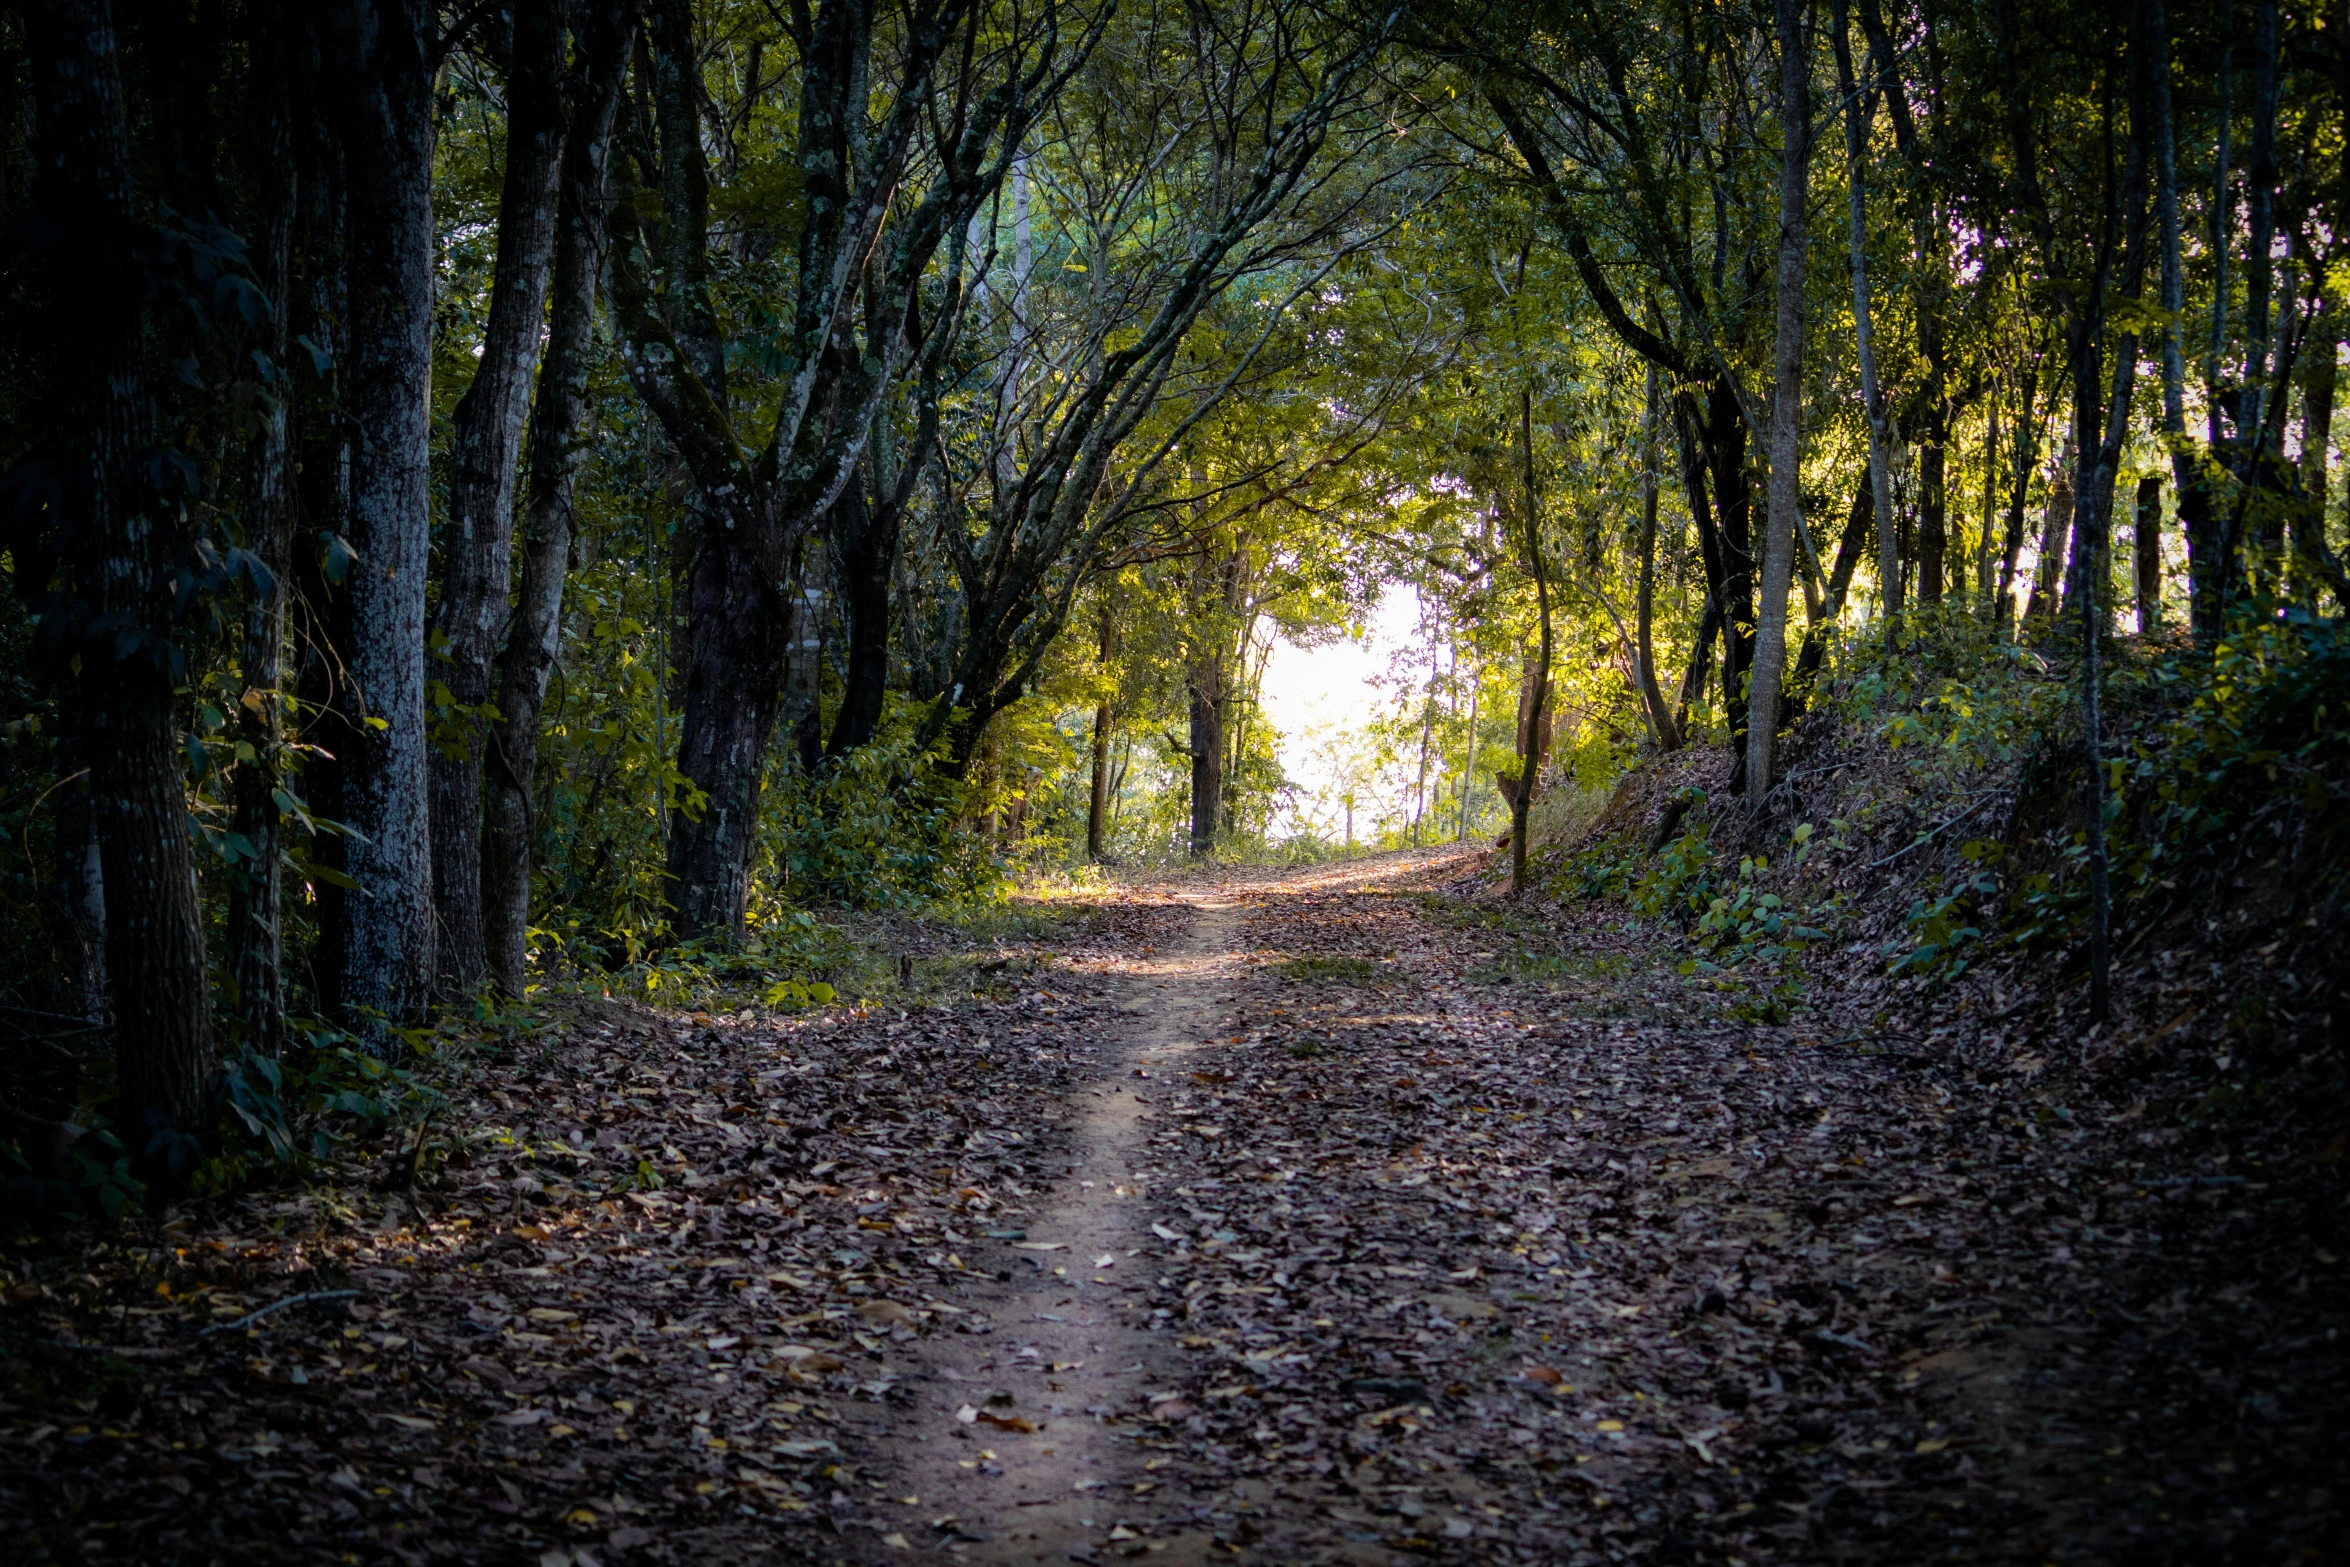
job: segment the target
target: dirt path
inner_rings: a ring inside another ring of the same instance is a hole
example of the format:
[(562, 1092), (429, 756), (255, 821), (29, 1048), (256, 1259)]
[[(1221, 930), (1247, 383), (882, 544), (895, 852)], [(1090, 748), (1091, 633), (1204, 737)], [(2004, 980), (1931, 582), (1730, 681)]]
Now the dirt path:
[(478, 1563), (613, 1567), (717, 1561), (1362, 1564), (2146, 1563), (2341, 1559), (2346, 1377), (2330, 1167), (2265, 1168), (2210, 1104), (2159, 1106), (2049, 1067), (2053, 1047), (1960, 1019), (1923, 1024), (1824, 996), (1787, 1026), (1738, 1023), (1669, 942), (1605, 909), (1507, 906), (1457, 882), (1474, 857), (1427, 856), (1124, 890), (900, 939), (907, 989), (817, 1013), (658, 1009), (588, 998), (457, 1072), (430, 1146), (389, 1139), (314, 1182), (26, 1242), (0, 1279), (0, 1531), (28, 1561)]
[(1149, 1538), (1153, 1549), (1193, 1560), (1211, 1544), (1206, 1535), (1164, 1532), (1155, 1461), (1105, 1417), (1130, 1411), (1177, 1369), (1164, 1338), (1145, 1331), (1137, 1294), (1149, 1288), (1143, 1247), (1152, 1242), (1144, 1202), (1157, 1178), (1147, 1146), (1148, 1106), (1225, 1017), (1239, 921), (1235, 902), (1210, 894), (1185, 899), (1197, 912), (1172, 951), (1127, 959), (1114, 1029), (1092, 1049), (1092, 1076), (1074, 1090), (1065, 1146), (1067, 1169), (1051, 1200), (998, 1238), (1008, 1261), (997, 1288), (972, 1291), (970, 1304), (993, 1321), (991, 1334), (933, 1339), (905, 1381), (916, 1391), (910, 1409), (875, 1436), (881, 1463), (903, 1467), (905, 1493), (895, 1499), (921, 1527), (889, 1532), (901, 1538), (929, 1536), (963, 1560), (1008, 1563), (1092, 1557), (1092, 1546)]

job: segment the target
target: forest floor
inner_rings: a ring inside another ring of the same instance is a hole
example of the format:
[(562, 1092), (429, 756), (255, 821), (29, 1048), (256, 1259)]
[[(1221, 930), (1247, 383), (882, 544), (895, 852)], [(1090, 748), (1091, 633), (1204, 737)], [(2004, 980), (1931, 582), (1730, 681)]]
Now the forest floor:
[(1823, 998), (1782, 1027), (1736, 1023), (1618, 910), (1511, 907), (1456, 853), (1144, 882), (1048, 903), (983, 934), (903, 923), (904, 993), (800, 1016), (663, 1010), (587, 996), (550, 1004), (550, 1026), (453, 1068), (427, 1159), (402, 1142), (310, 1189), (183, 1204), (161, 1224), (52, 1236), (11, 1253), (0, 1326), (0, 1533), (36, 1562), (977, 1562), (2244, 1562), (2345, 1560), (2343, 1276), (2330, 1147), (2287, 1169), (2078, 1080), (2045, 1042), (1985, 1053), (1892, 1047)]

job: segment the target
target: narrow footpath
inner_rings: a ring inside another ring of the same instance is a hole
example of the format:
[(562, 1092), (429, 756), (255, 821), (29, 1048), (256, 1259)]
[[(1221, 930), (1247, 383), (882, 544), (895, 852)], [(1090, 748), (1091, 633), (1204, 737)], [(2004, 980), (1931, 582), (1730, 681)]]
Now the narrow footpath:
[(521, 1563), (544, 1567), (702, 1563), (1789, 1563), (2338, 1561), (2342, 1555), (2340, 1287), (2289, 1179), (2248, 1168), (2213, 1175), (2193, 1125), (2048, 1095), (2046, 1050), (1960, 1029), (1888, 1049), (1886, 1025), (1809, 1008), (1781, 1027), (1734, 1022), (1671, 949), (1603, 911), (1512, 906), (1481, 893), (1457, 853), (1133, 886), (1017, 910), (995, 924), (884, 931), (903, 989), (823, 1012), (680, 1010), (578, 997), (542, 1031), (451, 1064), (446, 1110), (307, 1187), (253, 1192), (27, 1245), (0, 1281), (0, 1530), (26, 1562)]

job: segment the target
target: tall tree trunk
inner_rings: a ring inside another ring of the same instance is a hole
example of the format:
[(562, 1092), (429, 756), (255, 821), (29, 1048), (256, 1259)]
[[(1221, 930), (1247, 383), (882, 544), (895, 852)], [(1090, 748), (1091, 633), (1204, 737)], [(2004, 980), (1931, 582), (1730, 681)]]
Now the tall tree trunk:
[[(2077, 433), (2083, 449), (2077, 532), (2067, 595), (2079, 608), (2084, 741), (2088, 756), (2085, 830), (2089, 883), (2089, 1012), (2094, 1023), (2110, 1017), (2110, 889), (2104, 820), (2105, 774), (2102, 749), (2102, 649), (2111, 627), (2108, 608), (2110, 515), (2122, 450), (2128, 434), (2139, 351), (2138, 332), (2131, 326), (2118, 334), (2110, 392), (2104, 400), (2102, 349), (2107, 312), (2101, 289), (2093, 284), (2073, 350)], [(2142, 298), (2149, 198), (2147, 133), (2154, 67), (2162, 63), (2139, 13), (2128, 50), (2131, 70), (2129, 149), (2121, 188), (2110, 195), (2104, 232), (2124, 231), (2120, 296), (2132, 306)]]
[(1783, 148), (1781, 174), (1769, 502), (1754, 666), (1749, 690), (1747, 797), (1759, 806), (1771, 787), (1786, 657), (1786, 625), (1801, 500), (1800, 480), (1805, 261), (1808, 241), (1805, 217), (1810, 135), (1809, 74), (1802, 0), (1776, 0)]
[(63, 440), (60, 503), (80, 621), (79, 727), (106, 900), (105, 943), (116, 1043), (117, 1120), (136, 1159), (148, 1159), (155, 1133), (174, 1127), (200, 1132), (213, 1054), (208, 977), (172, 688), (173, 515), (149, 481), (159, 435), (144, 359), (144, 276), (117, 37), (108, 0), (59, 0), (22, 11), (38, 114), (39, 173), (33, 199), (48, 221), (45, 324), (53, 332)]
[(476, 371), (454, 412), (435, 644), (448, 708), (429, 758), (434, 887), (440, 983), (454, 994), (472, 991), (488, 972), (482, 897), (483, 747), (496, 658), (507, 622), (518, 458), (540, 346), (555, 233), (556, 182), (564, 136), (562, 100), (564, 33), (558, 0), (515, 0), (506, 102), (505, 164), (489, 310)]
[[(2204, 613), (2199, 608), (2207, 584), (2211, 499), (2203, 483), (2197, 457), (2187, 437), (2184, 397), (2185, 372), (2180, 318), (2185, 307), (2179, 200), (2166, 15), (2163, 0), (2147, 0), (2148, 45), (2151, 57), (2150, 129), (2154, 159), (2156, 218), (2160, 248), (2162, 427), (2171, 457), (2179, 524), (2190, 548), (2190, 618), (2200, 629)], [(2156, 629), (2141, 616), (2141, 633)]]
[[(1684, 740), (1659, 685), (1655, 672), (1653, 626), (1658, 503), (1657, 444), (1661, 411), (1660, 372), (1652, 360), (1646, 367), (1641, 481), (1640, 573), (1637, 606), (1637, 653), (1641, 694), (1659, 750), (1665, 754), (1680, 749)], [(1474, 777), (1474, 703), (1472, 699), (1471, 762), (1463, 777)], [(1464, 782), (1462, 837), (1466, 834), (1466, 787)]]
[[(345, 763), (356, 756), (358, 704), (349, 689), (349, 577), (355, 568), (349, 543), (353, 433), (344, 398), (349, 326), (348, 253), (351, 236), (344, 147), (328, 83), (321, 15), (315, 10), (300, 12), (301, 28), (291, 36), (297, 54), (297, 273), (292, 324), (296, 342), (310, 345), (297, 367), (292, 394), (293, 497), (298, 544), (289, 614), (294, 623), (295, 680), (303, 750), (294, 785), (316, 819), (342, 822)], [(307, 959), (317, 1006), (326, 1017), (341, 1015), (341, 986), (352, 896), (346, 886), (346, 841), (339, 833), (314, 836), (309, 855), (327, 874), (309, 880), (317, 938)]]
[(1530, 808), (1536, 792), (1550, 736), (1551, 680), (1554, 646), (1552, 612), (1544, 553), (1531, 421), (1531, 389), (1521, 393), (1521, 435), (1524, 463), (1524, 515), (1526, 564), (1536, 586), (1539, 623), (1538, 643), (1521, 705), (1518, 742), (1519, 773), (1509, 793), (1512, 809), (1510, 895), (1517, 896), (1525, 891)]
[(530, 420), (529, 479), (524, 508), (522, 574), (498, 663), (494, 718), (486, 738), (481, 881), (485, 954), (491, 979), (506, 995), (520, 997), (525, 989), (533, 848), (534, 774), (546, 687), (558, 655), (561, 606), (571, 547), (573, 486), (590, 453), (589, 373), (595, 357), (594, 316), (605, 239), (606, 161), (635, 26), (637, 0), (597, 0), (580, 26), (584, 70), (572, 89), (559, 180), (547, 339)]
[(343, 1012), (380, 1049), (390, 1049), (388, 1029), (419, 1020), (432, 992), (435, 949), (424, 713), (424, 587), (429, 564), (431, 326), (436, 236), (431, 211), (433, 133), (431, 91), (437, 7), (420, 0), (335, 0), (322, 13), (330, 109), (340, 121), (349, 198), (348, 347), (338, 373), (353, 440), (349, 481), (350, 543), (358, 556), (347, 582), (349, 645), (342, 654), (360, 719), (341, 770), (345, 868), (361, 890), (346, 902), (338, 991)]
[(2031, 479), (2038, 466), (2042, 421), (2035, 408), (2039, 377), (2036, 366), (2024, 378), (2010, 465), (2011, 488), (2003, 543), (2000, 558), (1995, 620), (2003, 631), (2015, 621), (2017, 597), (2016, 580), (2024, 537)]
[[(235, 770), (231, 842), (239, 847), (228, 910), (229, 968), (245, 1047), (273, 1057), (283, 1048), (284, 1022), (281, 813), (277, 800), (285, 775), (283, 686), (292, 526), (289, 387), (265, 409), (245, 454), (244, 546), (262, 565), (264, 578), (250, 587), (244, 615), (240, 662), (244, 685), (235, 719), (244, 753)], [(255, 272), (272, 312), (254, 347), (282, 370), (292, 371), (288, 359), (294, 231), (299, 197), (292, 120), (295, 90), (288, 57), (293, 31), (278, 5), (257, 6), (248, 38), (254, 87)]]
[[(1095, 707), (1091, 739), (1091, 769), (1087, 823), (1087, 859), (1098, 864), (1102, 859), (1110, 790), (1109, 754), (1114, 714), (1114, 701), (1107, 695)], [(1105, 600), (1100, 609), (1098, 633), (1097, 657), (1105, 677), (1115, 654), (1115, 627), (1110, 607)]]
[(1846, 602), (1852, 578), (1874, 528), (1873, 481), (1865, 467), (1857, 483), (1848, 516), (1822, 595), (1821, 614), (1807, 630), (1791, 689), (1806, 691), (1824, 661), (1827, 645)]
[[(2212, 307), (2203, 366), (2209, 458), (2221, 461), (2226, 445), (2225, 353), (2231, 297), (2231, 261), (2234, 249), (2235, 211), (2232, 188), (2234, 0), (2224, 0), (2222, 37), (2216, 84), (2217, 136), (2207, 238), (2214, 269)], [(2234, 541), (2226, 537), (2218, 496), (2192, 466), (2179, 485), (2182, 526), (2188, 537), (2191, 565), (2191, 617), (2197, 644), (2208, 647), (2218, 639), (2224, 627), (2234, 564)]]
[[(2275, 203), (2278, 174), (2275, 133), (2279, 93), (2279, 22), (2276, 0), (2255, 0), (2254, 76), (2251, 135), (2246, 171), (2247, 223), (2244, 369), (2237, 400), (2234, 464), (2239, 482), (2251, 487), (2270, 488), (2273, 453), (2258, 450), (2271, 399), (2284, 399), (2288, 388), (2271, 378), (2281, 345), (2275, 341), (2272, 315), (2276, 305), (2273, 248), (2276, 231)], [(2249, 507), (2240, 504), (2231, 509), (2238, 529), (2247, 515), (2255, 519), (2251, 537), (2227, 540), (2236, 550), (2252, 556), (2245, 568), (2274, 574), (2279, 541), (2275, 519), (2281, 509), (2271, 506)]]
[(1993, 563), (1994, 557), (1993, 542), (1996, 532), (1998, 459), (2001, 435), (1996, 387), (1987, 410), (1983, 470), (1983, 500), (1981, 525), (1976, 544), (1974, 591), (1979, 607), (1987, 612), (1993, 603), (1994, 585)]
[(1845, 0), (1836, 0), (1833, 29), (1840, 92), (1846, 104), (1845, 126), (1848, 163), (1848, 237), (1857, 355), (1861, 374), (1878, 549), (1879, 590), (1888, 646), (1896, 634), (1902, 607), (1902, 577), (1893, 499), (1886, 411), (1876, 364), (1866, 252), (1866, 185), (1868, 124), (1873, 115), (1874, 92), (1861, 92), (1855, 83)]

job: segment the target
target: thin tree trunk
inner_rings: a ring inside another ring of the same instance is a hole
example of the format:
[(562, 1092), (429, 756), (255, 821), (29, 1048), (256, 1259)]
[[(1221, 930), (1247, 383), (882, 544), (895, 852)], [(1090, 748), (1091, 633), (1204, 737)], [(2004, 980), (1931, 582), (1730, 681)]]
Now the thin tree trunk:
[[(2224, 451), (2226, 406), (2223, 359), (2228, 331), (2235, 211), (2229, 182), (2232, 171), (2234, 0), (2222, 0), (2223, 30), (2216, 85), (2217, 138), (2207, 240), (2213, 260), (2214, 280), (2211, 316), (2203, 368), (2209, 453), (2215, 462)], [(2197, 473), (2180, 481), (2180, 508), (2190, 547), (2192, 588), (2191, 615), (2197, 644), (2209, 647), (2224, 629), (2235, 542), (2225, 536), (2218, 497)]]
[(481, 877), (484, 736), (498, 650), (507, 622), (518, 458), (540, 347), (555, 232), (556, 183), (564, 135), (562, 104), (564, 38), (557, 0), (518, 0), (513, 9), (504, 169), (489, 313), (475, 375), (454, 410), (441, 585), (432, 639), (449, 708), (429, 757), (434, 886), (440, 982), (453, 994), (472, 991), (488, 972)]
[[(2160, 256), (2162, 427), (2171, 457), (2180, 526), (2188, 541), (2190, 560), (2190, 615), (2200, 624), (2195, 606), (2205, 572), (2199, 550), (2206, 548), (2210, 506), (2187, 435), (2184, 401), (2184, 365), (2180, 318), (2184, 305), (2180, 217), (2165, 0), (2146, 0), (2151, 77), (2150, 115)], [(2159, 629), (2159, 556), (2154, 564), (2157, 622), (2149, 622), (2141, 612), (2141, 634)], [(2142, 580), (2148, 568), (2140, 564)]]
[(2025, 530), (2031, 479), (2038, 465), (2042, 422), (2034, 407), (2039, 380), (2037, 366), (2025, 375), (2010, 464), (2011, 484), (2004, 539), (2000, 555), (1995, 619), (2003, 632), (2014, 623), (2017, 610), (2016, 580)]
[(1946, 451), (1937, 431), (1930, 430), (1919, 452), (1918, 521), (1918, 601), (1923, 605), (1939, 604), (1943, 593), (1947, 538)]
[[(2105, 776), (2101, 721), (2102, 649), (2111, 627), (2107, 608), (2109, 520), (2122, 449), (2127, 439), (2140, 342), (2134, 327), (2120, 332), (2102, 431), (2096, 418), (2102, 383), (2100, 352), (2107, 313), (2101, 294), (2093, 289), (2075, 350), (2076, 428), (2084, 447), (2079, 518), (2068, 595), (2080, 608), (2084, 740), (2088, 755), (2085, 835), (2090, 886), (2089, 935), (2089, 1009), (2092, 1023), (2110, 1018), (2110, 888), (2104, 825)], [(2113, 199), (2127, 203), (2121, 294), (2132, 305), (2142, 297), (2149, 194), (2147, 135), (2153, 72), (2162, 62), (2144, 27), (2138, 28), (2129, 51), (2132, 71), (2129, 149), (2125, 176)], [(2114, 230), (2110, 206), (2106, 233)]]
[(557, 660), (562, 601), (571, 547), (574, 485), (590, 454), (589, 374), (595, 355), (593, 327), (604, 243), (605, 164), (635, 26), (636, 0), (599, 0), (582, 27), (584, 71), (572, 95), (559, 180), (547, 339), (530, 420), (529, 475), (523, 521), (523, 563), (516, 601), (498, 661), (494, 719), (486, 736), (481, 881), (485, 954), (490, 977), (503, 993), (517, 998), (525, 992), (533, 847), (534, 774), (547, 681)]
[(1986, 612), (1992, 607), (1994, 594), (1993, 545), (1996, 529), (1998, 459), (2001, 435), (1997, 392), (1995, 388), (1987, 412), (1984, 457), (1982, 522), (1976, 545), (1974, 589), (1979, 606)]
[[(1107, 696), (1095, 708), (1091, 740), (1091, 773), (1087, 825), (1087, 858), (1096, 864), (1102, 861), (1110, 792), (1109, 758), (1114, 712), (1114, 702)], [(1109, 604), (1102, 604), (1099, 622), (1098, 658), (1106, 676), (1115, 653), (1114, 624)]]
[(1521, 393), (1521, 437), (1523, 444), (1525, 501), (1525, 543), (1528, 567), (1536, 583), (1540, 638), (1519, 722), (1519, 775), (1510, 793), (1512, 818), (1510, 895), (1518, 896), (1525, 890), (1529, 816), (1549, 738), (1550, 683), (1554, 648), (1552, 613), (1541, 535), (1539, 496), (1532, 440), (1530, 388)]
[(1824, 661), (1827, 644), (1842, 613), (1856, 568), (1874, 526), (1873, 479), (1864, 469), (1857, 484), (1848, 517), (1823, 593), (1820, 617), (1808, 630), (1791, 687), (1799, 691), (1807, 689)]
[(1758, 806), (1771, 787), (1786, 658), (1787, 607), (1793, 575), (1800, 492), (1804, 282), (1807, 239), (1805, 212), (1810, 136), (1809, 71), (1801, 0), (1776, 0), (1781, 82), (1782, 152), (1769, 497), (1755, 656), (1749, 691), (1747, 793)]
[[(284, 1034), (283, 935), (279, 791), (284, 781), (283, 686), (292, 526), (289, 399), (281, 394), (266, 407), (245, 455), (244, 546), (261, 565), (263, 579), (248, 589), (240, 661), (244, 687), (236, 716), (239, 738), (248, 755), (234, 770), (231, 839), (240, 854), (232, 874), (228, 915), (229, 969), (245, 1048), (270, 1057), (281, 1053)], [(291, 119), (294, 90), (288, 56), (291, 30), (275, 6), (259, 7), (248, 38), (255, 89), (254, 175), (259, 203), (253, 253), (256, 275), (271, 307), (271, 319), (258, 335), (257, 350), (288, 371), (294, 230), (299, 196)]]
[(2067, 541), (2071, 534), (2077, 498), (2075, 492), (2076, 440), (2069, 434), (2059, 455), (2044, 516), (2032, 593), (2024, 612), (2025, 621), (2052, 618), (2056, 613), (2059, 590), (2065, 574)]
[(1873, 117), (1874, 92), (1864, 93), (1857, 89), (1847, 29), (1846, 0), (1837, 0), (1833, 24), (1840, 90), (1846, 105), (1845, 125), (1848, 162), (1848, 236), (1857, 355), (1861, 374), (1878, 549), (1880, 595), (1888, 645), (1896, 635), (1901, 611), (1901, 570), (1892, 489), (1885, 411), (1873, 345), (1871, 304), (1866, 255), (1866, 185), (1868, 121)]
[[(1651, 361), (1646, 367), (1641, 483), (1640, 573), (1637, 606), (1637, 652), (1641, 693), (1660, 752), (1669, 753), (1680, 749), (1684, 739), (1656, 679), (1653, 636), (1656, 543), (1659, 494), (1656, 445), (1660, 415), (1660, 373)], [(1473, 753), (1468, 775), (1474, 775)], [(1474, 752), (1473, 723), (1471, 748)]]
[(39, 173), (33, 199), (48, 221), (46, 323), (55, 334), (63, 443), (59, 464), (75, 595), (97, 617), (78, 638), (79, 734), (89, 772), (88, 797), (106, 899), (105, 946), (116, 1042), (117, 1118), (134, 1158), (145, 1164), (166, 1129), (201, 1132), (212, 1049), (206, 958), (170, 676), (175, 539), (170, 517), (148, 480), (159, 432), (144, 359), (145, 293), (117, 34), (108, 0), (60, 0), (22, 11), (38, 114)]

